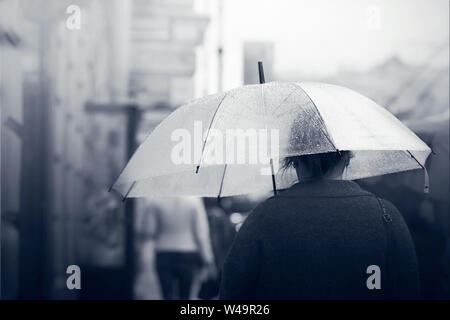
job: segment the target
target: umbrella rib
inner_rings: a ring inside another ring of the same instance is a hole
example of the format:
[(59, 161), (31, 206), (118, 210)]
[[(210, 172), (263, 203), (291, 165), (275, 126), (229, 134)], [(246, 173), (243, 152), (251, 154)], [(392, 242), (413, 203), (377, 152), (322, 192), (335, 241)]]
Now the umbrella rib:
[(226, 173), (227, 167), (227, 163), (226, 165), (225, 163), (224, 168), (221, 181), (218, 195), (218, 199), (220, 199), (223, 188), (224, 178)]
[(338, 150), (333, 142), (329, 133), (325, 122), (319, 110), (314, 102), (305, 90), (299, 85), (295, 83), (295, 84), (308, 98), (309, 99), (316, 110), (320, 120), (322, 122), (323, 126), (321, 126), (321, 130), (322, 130), (325, 136), (329, 142), (337, 152)]
[(207, 142), (212, 125), (215, 119), (217, 113), (222, 103), (228, 95), (228, 93), (225, 93), (223, 97), (219, 103), (213, 115), (210, 123), (208, 129), (206, 137), (202, 147), (202, 150), (198, 165), (197, 164), (196, 170), (196, 174), (198, 173), (203, 156), (205, 147)]
[(130, 193), (134, 187), (136, 183), (136, 181), (134, 181), (127, 192), (126, 193), (124, 197), (122, 198), (122, 202), (124, 202), (127, 198)]
[(416, 158), (409, 150), (406, 150), (407, 152), (410, 156), (410, 157), (414, 159), (421, 168), (421, 169), (425, 169), (424, 167)]
[(290, 97), (293, 93), (299, 90), (299, 87), (298, 86), (294, 84), (295, 88), (287, 95), (286, 96), (280, 103), (277, 107), (273, 109), (274, 111), (280, 108), (282, 104), (284, 104)]

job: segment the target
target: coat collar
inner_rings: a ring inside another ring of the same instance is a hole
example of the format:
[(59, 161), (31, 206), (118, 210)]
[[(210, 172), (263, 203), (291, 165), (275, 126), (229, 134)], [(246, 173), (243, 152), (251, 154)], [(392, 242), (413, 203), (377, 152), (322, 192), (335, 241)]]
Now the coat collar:
[(368, 196), (372, 194), (362, 189), (356, 182), (343, 180), (330, 180), (322, 179), (320, 180), (312, 180), (299, 182), (287, 189), (279, 193), (276, 197), (336, 197), (361, 196)]

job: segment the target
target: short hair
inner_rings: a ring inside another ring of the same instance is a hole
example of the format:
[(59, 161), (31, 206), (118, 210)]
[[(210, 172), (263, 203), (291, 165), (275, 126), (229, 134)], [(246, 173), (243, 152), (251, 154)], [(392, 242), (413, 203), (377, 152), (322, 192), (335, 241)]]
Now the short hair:
[(312, 174), (313, 178), (319, 178), (329, 172), (339, 164), (341, 160), (346, 159), (344, 158), (350, 159), (352, 155), (351, 151), (338, 151), (336, 152), (332, 152), (313, 154), (304, 155), (296, 156), (292, 156), (284, 158), (282, 167), (285, 171), (291, 167), (296, 169), (299, 167), (299, 163), (303, 164)]

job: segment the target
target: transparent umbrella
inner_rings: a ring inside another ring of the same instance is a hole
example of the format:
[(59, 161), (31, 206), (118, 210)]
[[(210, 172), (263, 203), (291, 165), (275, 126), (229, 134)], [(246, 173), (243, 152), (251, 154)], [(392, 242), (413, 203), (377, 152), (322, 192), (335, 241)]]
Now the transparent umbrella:
[(287, 156), (322, 153), (349, 150), (354, 154), (342, 178), (350, 180), (416, 169), (424, 169), (424, 164), (430, 152), (430, 148), (388, 111), (368, 98), (347, 88), (330, 84), (302, 82), (298, 83), (271, 82), (255, 85), (247, 85), (225, 92), (204, 97), (181, 106), (160, 123), (139, 147), (112, 187), (126, 197), (177, 196), (194, 196), (217, 197), (269, 191), (288, 187), (298, 181), (293, 169), (280, 169), (280, 160)]

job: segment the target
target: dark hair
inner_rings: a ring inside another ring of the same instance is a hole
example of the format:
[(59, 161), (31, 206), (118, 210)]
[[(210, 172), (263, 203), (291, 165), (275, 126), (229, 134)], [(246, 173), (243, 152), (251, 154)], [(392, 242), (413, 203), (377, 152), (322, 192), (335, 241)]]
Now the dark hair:
[(300, 162), (312, 173), (312, 176), (317, 178), (321, 177), (334, 168), (340, 161), (346, 157), (349, 159), (353, 156), (350, 151), (338, 151), (336, 152), (331, 152), (314, 154), (306, 155), (294, 156), (286, 157), (283, 161), (282, 169), (286, 170), (290, 167), (298, 168)]

